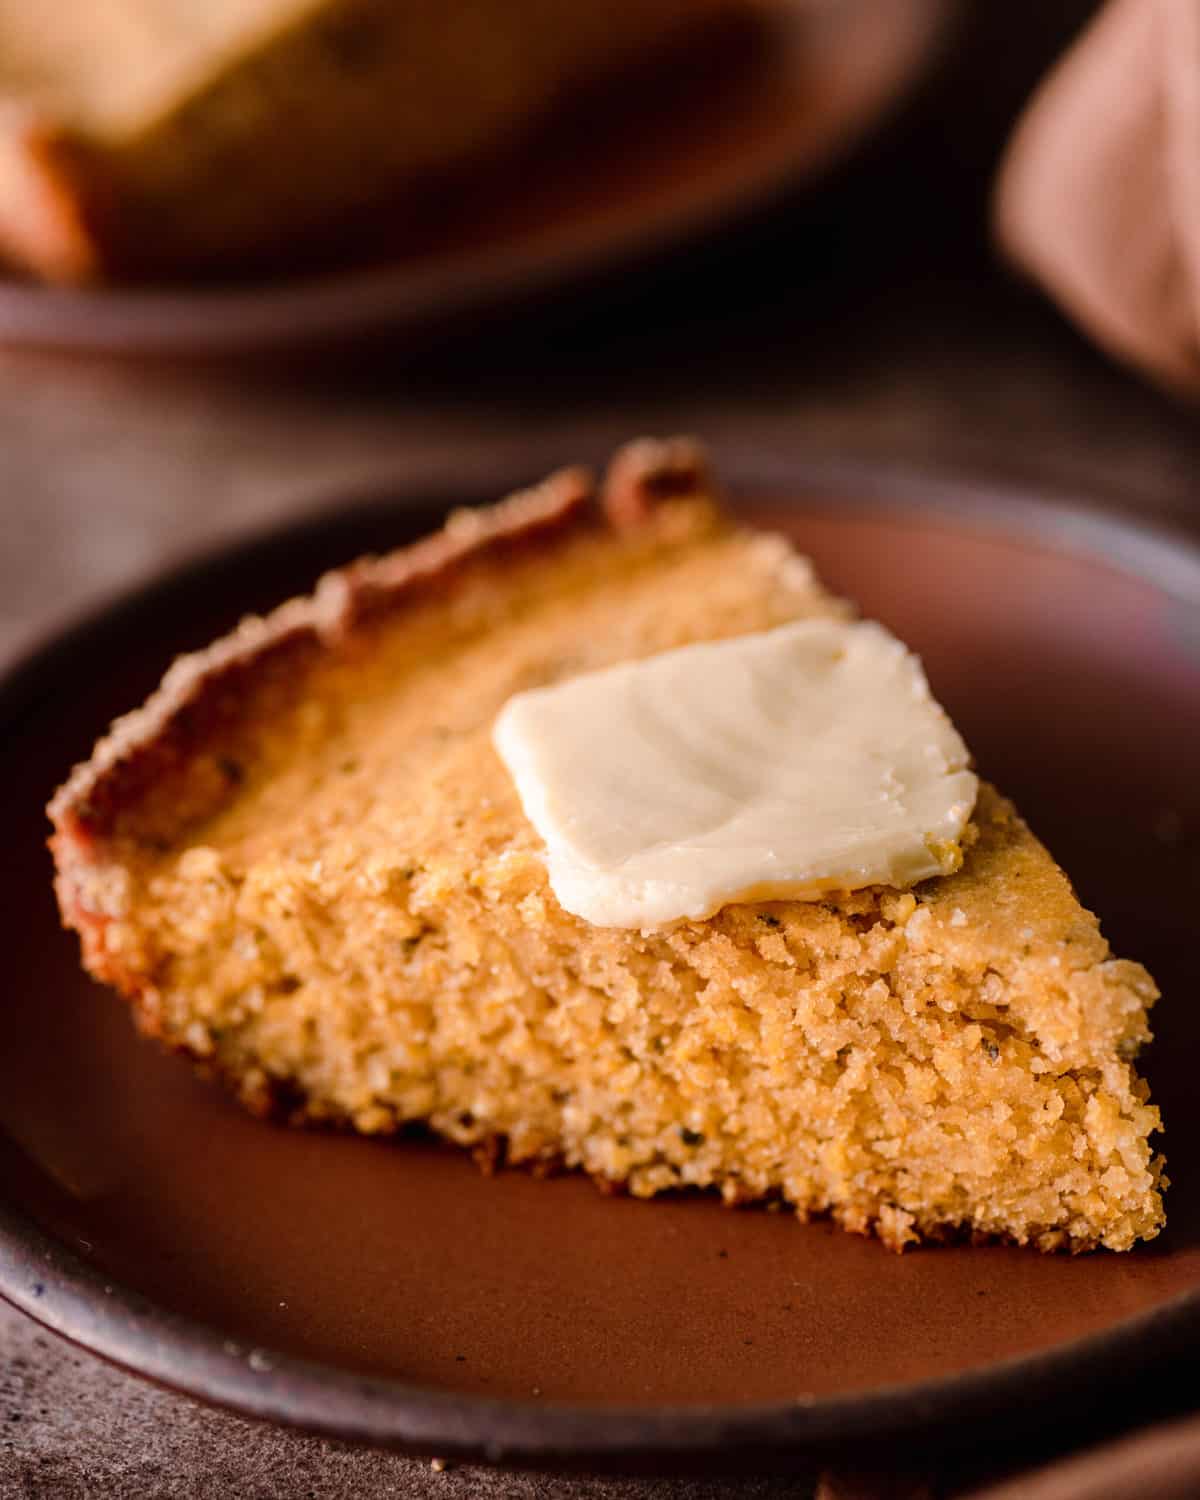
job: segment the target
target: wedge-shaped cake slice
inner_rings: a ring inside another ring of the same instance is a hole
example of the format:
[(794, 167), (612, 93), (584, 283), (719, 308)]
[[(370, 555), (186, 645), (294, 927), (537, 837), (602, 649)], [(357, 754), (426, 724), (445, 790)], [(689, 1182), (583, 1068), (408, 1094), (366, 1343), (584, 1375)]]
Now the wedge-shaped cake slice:
[(849, 1230), (874, 1231), (889, 1245), (962, 1233), (1054, 1248), (1129, 1247), (1162, 1227), (1161, 1162), (1148, 1144), (1159, 1118), (1132, 1066), (1157, 991), (1140, 965), (1115, 959), (1062, 872), (1001, 795), (982, 784), (962, 836), (930, 849), (937, 873), (906, 889), (884, 883), (781, 900), (748, 891), (708, 915), (609, 926), (569, 912), (550, 887), (546, 851), (493, 740), (498, 719), (517, 694), (688, 646), (850, 616), (781, 537), (742, 530), (720, 514), (694, 444), (639, 442), (617, 455), (598, 500), (585, 473), (566, 471), (492, 509), (458, 514), (437, 537), (327, 576), (315, 591), (174, 666), (149, 704), (119, 722), (51, 803), (60, 903), (91, 971), (129, 997), (141, 1028), (225, 1078), (251, 1109), (382, 1133), (419, 1120), (454, 1141), (523, 1163), (563, 1163), (642, 1196), (685, 1186), (717, 1188), (729, 1202), (780, 1196), (802, 1216), (830, 1211)]

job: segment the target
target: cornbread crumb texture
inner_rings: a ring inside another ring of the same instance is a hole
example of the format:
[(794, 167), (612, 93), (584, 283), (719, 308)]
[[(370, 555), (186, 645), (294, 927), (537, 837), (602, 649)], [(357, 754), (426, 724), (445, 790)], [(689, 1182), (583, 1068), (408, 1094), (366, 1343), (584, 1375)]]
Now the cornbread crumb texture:
[(548, 889), (542, 851), (489, 739), (495, 713), (513, 692), (695, 641), (761, 630), (795, 618), (844, 614), (780, 538), (729, 531), (704, 501), (673, 500), (624, 534), (578, 531), (553, 553), (478, 571), (335, 650), (306, 661), (285, 691), (267, 674), (262, 708), (234, 720), (180, 773), (204, 795), (135, 798), (89, 866), (63, 876), (64, 901), (104, 913), (92, 926), (92, 967), (133, 995), (142, 1024), (230, 1078), (253, 1108), (285, 1097), (300, 1116), (382, 1133), (415, 1119), (468, 1146), (503, 1139), (513, 1162), (562, 1161), (646, 1196), (678, 1186), (717, 1187), (728, 1201), (781, 1196), (802, 1215), (829, 1210), (849, 1229), (874, 1230), (891, 1246), (965, 1230), (1054, 1248), (1127, 1247), (1161, 1227), (1160, 1163), (1146, 1143), (1159, 1119), (1131, 1065), (1156, 990), (1140, 966), (1115, 959), (1055, 864), (1002, 797), (983, 787), (959, 872), (903, 893), (876, 887), (834, 900), (730, 906), (709, 920), (638, 932), (595, 928), (564, 912)]

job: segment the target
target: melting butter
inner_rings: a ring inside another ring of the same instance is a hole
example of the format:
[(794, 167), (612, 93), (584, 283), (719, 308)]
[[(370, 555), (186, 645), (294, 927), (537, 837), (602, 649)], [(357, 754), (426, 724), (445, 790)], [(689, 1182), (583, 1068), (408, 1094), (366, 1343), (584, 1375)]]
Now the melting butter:
[(961, 861), (959, 840), (974, 808), (978, 784), (962, 740), (931, 694), (919, 660), (878, 623), (807, 619), (758, 634), (688, 646), (516, 695), (503, 708), (493, 728), (494, 743), (514, 781), (526, 815), (545, 843), (550, 883), (562, 907), (596, 925), (638, 928), (709, 916), (726, 904), (748, 900), (815, 899), (826, 893), (878, 884), (901, 887), (953, 871)]

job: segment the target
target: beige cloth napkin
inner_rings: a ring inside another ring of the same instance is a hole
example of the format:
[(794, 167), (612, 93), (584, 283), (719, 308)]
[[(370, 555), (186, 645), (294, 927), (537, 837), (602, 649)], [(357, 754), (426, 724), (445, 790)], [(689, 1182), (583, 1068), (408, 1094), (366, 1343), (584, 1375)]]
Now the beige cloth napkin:
[(995, 226), (1001, 246), (1016, 263), (1037, 280), (1105, 348), (1181, 392), (1200, 395), (1200, 0), (1110, 0), (1036, 92), (1008, 147), (995, 192)]

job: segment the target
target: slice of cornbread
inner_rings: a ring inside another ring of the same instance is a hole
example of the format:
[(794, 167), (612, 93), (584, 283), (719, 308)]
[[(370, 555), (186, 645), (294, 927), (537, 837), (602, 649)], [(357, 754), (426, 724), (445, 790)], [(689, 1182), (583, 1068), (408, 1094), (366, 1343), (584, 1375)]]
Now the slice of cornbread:
[(1157, 991), (1140, 965), (1115, 959), (1062, 872), (1001, 795), (983, 787), (958, 872), (905, 891), (876, 887), (821, 901), (730, 905), (709, 919), (642, 931), (594, 927), (562, 910), (549, 888), (541, 850), (489, 737), (496, 713), (514, 691), (667, 648), (845, 611), (782, 538), (742, 530), (720, 515), (694, 444), (639, 442), (616, 456), (597, 506), (586, 474), (568, 470), (490, 510), (457, 514), (438, 537), (327, 576), (316, 591), (173, 667), (151, 702), (119, 723), (51, 803), (59, 901), (91, 971), (131, 999), (140, 1027), (228, 1080), (250, 1108), (385, 1133), (411, 1120), (519, 1163), (564, 1163), (643, 1197), (678, 1186), (717, 1187), (729, 1202), (779, 1195), (804, 1216), (822, 1211), (893, 1246), (963, 1232), (1052, 1248), (1128, 1247), (1162, 1227), (1161, 1162), (1147, 1143), (1159, 1120), (1132, 1065)]
[(594, 0), (459, 0), (452, 5), (410, 0), (55, 0), (48, 6), (0, 0), (0, 253), (44, 278), (64, 281), (148, 277), (234, 265), (248, 257), (285, 253), (291, 261), (304, 236), (434, 175), (482, 161), (541, 122), (559, 101), (674, 44), (716, 16), (748, 9), (753, 0), (648, 0), (617, 7)]

